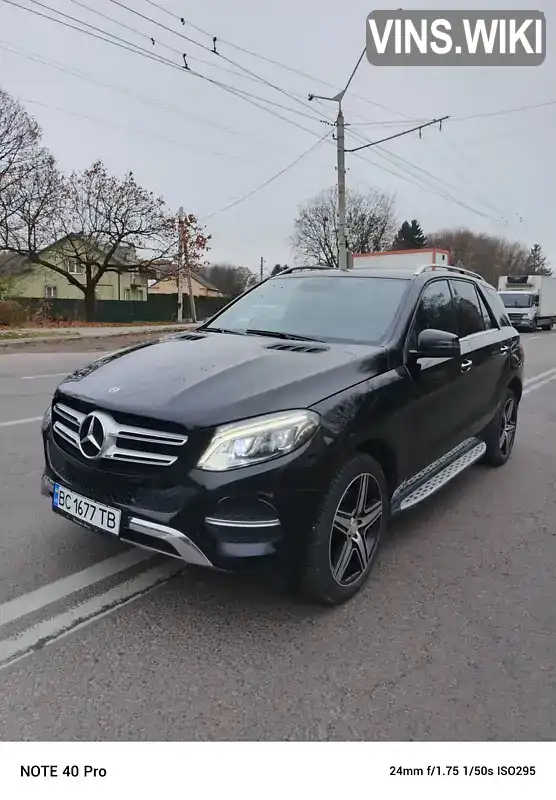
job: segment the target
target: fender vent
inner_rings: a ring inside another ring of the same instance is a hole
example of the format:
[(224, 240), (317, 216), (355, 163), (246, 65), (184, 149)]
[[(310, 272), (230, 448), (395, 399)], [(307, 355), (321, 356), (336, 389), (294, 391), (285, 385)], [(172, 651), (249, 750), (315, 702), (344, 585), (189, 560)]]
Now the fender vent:
[(315, 354), (328, 351), (329, 348), (310, 344), (304, 344), (284, 343), (280, 344), (270, 345), (265, 349), (272, 350)]

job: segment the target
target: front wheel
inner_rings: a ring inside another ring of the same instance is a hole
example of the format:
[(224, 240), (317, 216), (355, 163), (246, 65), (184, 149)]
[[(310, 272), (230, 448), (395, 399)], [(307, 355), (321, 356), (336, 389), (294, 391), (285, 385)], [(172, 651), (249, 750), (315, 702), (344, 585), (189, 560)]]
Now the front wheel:
[(517, 427), (518, 409), (518, 398), (512, 390), (508, 389), (497, 412), (483, 433), (483, 439), (488, 447), (482, 462), (495, 467), (503, 466), (508, 460), (513, 449)]
[(360, 454), (348, 461), (334, 479), (325, 494), (310, 534), (305, 562), (301, 577), (301, 590), (309, 598), (325, 605), (337, 605), (353, 597), (361, 588), (368, 578), (377, 555), (386, 527), (390, 509), (387, 485), (381, 466), (371, 456)]

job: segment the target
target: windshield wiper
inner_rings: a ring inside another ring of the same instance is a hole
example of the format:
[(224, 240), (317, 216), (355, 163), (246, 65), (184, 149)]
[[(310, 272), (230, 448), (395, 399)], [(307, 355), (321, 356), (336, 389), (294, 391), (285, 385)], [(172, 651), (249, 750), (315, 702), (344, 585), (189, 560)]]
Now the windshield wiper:
[(258, 335), (265, 336), (287, 340), (309, 341), (313, 341), (317, 342), (322, 341), (312, 337), (305, 336), (279, 331), (273, 331), (258, 329), (250, 329), (245, 329), (245, 333), (249, 335)]
[(245, 332), (241, 330), (236, 330), (214, 327), (204, 327), (196, 329), (202, 331), (215, 332), (219, 333), (228, 334), (244, 335)]

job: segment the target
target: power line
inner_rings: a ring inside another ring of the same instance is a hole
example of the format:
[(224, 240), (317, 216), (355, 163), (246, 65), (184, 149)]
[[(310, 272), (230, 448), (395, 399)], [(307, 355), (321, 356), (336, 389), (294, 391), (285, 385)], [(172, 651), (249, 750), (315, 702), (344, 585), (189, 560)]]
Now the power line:
[[(332, 89), (335, 91), (339, 91), (338, 87), (303, 71), (287, 65), (249, 49), (238, 45), (219, 36), (218, 41), (238, 51), (299, 76)], [(145, 2), (182, 23), (205, 35), (211, 39), (215, 39), (212, 34), (188, 20), (178, 15), (157, 3), (152, 0), (144, 0)], [(404, 115), (400, 112), (362, 96), (352, 93), (351, 96), (371, 105), (394, 114)]]
[[(182, 58), (183, 54), (181, 50), (179, 50), (164, 42), (161, 42), (157, 37), (156, 41), (152, 36), (106, 14), (78, 0), (69, 0), (74, 4), (115, 24), (120, 26), (142, 38), (148, 40), (153, 47), (160, 46), (178, 55)], [(211, 67), (221, 71), (241, 78), (247, 80), (259, 83), (264, 83), (264, 80), (256, 76), (245, 75), (241, 72), (216, 64), (212, 61), (205, 60), (192, 55), (191, 60)], [(59, 14), (63, 13), (53, 9), (49, 9)]]
[(284, 168), (261, 184), (250, 191), (246, 194), (215, 212), (201, 218), (203, 221), (229, 210), (242, 203), (263, 189), (278, 178), (290, 170), (313, 151), (322, 144), (327, 137), (330, 136), (330, 132), (328, 132), (316, 142), (312, 146)]
[(21, 99), (26, 103), (39, 106), (75, 117), (102, 124), (115, 128), (131, 132), (138, 135), (160, 140), (185, 150), (202, 154), (224, 158), (250, 164), (259, 163), (252, 160), (244, 159), (240, 157), (215, 151), (207, 150), (191, 146), (181, 141), (178, 141), (169, 137), (143, 130), (133, 125), (125, 125), (96, 116), (84, 114), (60, 107), (50, 105), (38, 100), (22, 97)]
[[(165, 58), (151, 53), (111, 34), (112, 39), (106, 38), (40, 12), (20, 5), (12, 0), (3, 0), (8, 4), (74, 30), (149, 59), (183, 72), (185, 68)], [(314, 136), (319, 136), (316, 132), (309, 129), (243, 96), (241, 90), (226, 85), (192, 70), (187, 69), (190, 74), (212, 83), (257, 107), (309, 133)], [(369, 161), (358, 155), (362, 159), (384, 171), (427, 191), (449, 200), (482, 216), (488, 216), (445, 193), (441, 193), (427, 186), (417, 184), (406, 177), (390, 170), (375, 162)], [(115, 37), (118, 41), (114, 41)]]
[(459, 122), (508, 114), (523, 112), (541, 108), (556, 105), (556, 100), (550, 100), (545, 102), (518, 107), (482, 113), (475, 114), (468, 116), (452, 118), (452, 122)]
[(424, 123), (412, 128), (381, 139), (374, 142), (369, 142), (358, 147), (347, 150), (346, 152), (357, 152), (366, 148), (375, 146), (384, 142), (399, 138), (419, 130), (420, 134), (422, 130), (435, 124), (439, 124), (441, 129), (443, 120), (444, 121), (450, 118), (447, 116), (435, 119), (426, 123)]
[(175, 30), (152, 18), (136, 10), (117, 0), (109, 0), (114, 4), (165, 30), (206, 51), (215, 55), (243, 71), (248, 75), (257, 79), (271, 88), (283, 94), (307, 109), (308, 107), (312, 112), (312, 107), (306, 103), (282, 88), (254, 73), (242, 65), (238, 63), (218, 52), (216, 44), (218, 39), (213, 36), (213, 49), (180, 32)]
[(193, 114), (177, 106), (162, 102), (152, 97), (132, 92), (123, 87), (98, 80), (87, 73), (67, 67), (56, 62), (43, 58), (32, 52), (11, 48), (0, 40), (0, 50), (12, 53), (29, 60), (52, 68), (100, 87), (108, 89), (117, 93), (137, 100), (147, 105), (165, 110), (193, 120), (200, 124), (209, 126), (233, 135), (249, 139), (267, 147), (276, 147), (276, 145), (255, 137), (248, 133)]
[[(293, 120), (287, 118), (269, 108), (263, 106), (249, 98), (244, 91), (224, 84), (189, 68), (175, 63), (161, 56), (152, 54), (144, 49), (130, 43), (122, 44), (126, 40), (115, 41), (87, 30), (82, 29), (55, 17), (51, 17), (39, 11), (20, 5), (12, 0), (3, 0), (8, 4), (20, 9), (84, 34), (127, 51), (180, 71), (199, 78), (220, 88), (244, 100), (250, 104), (316, 137), (320, 134), (301, 125)], [(273, 101), (262, 100), (262, 102), (270, 103)]]

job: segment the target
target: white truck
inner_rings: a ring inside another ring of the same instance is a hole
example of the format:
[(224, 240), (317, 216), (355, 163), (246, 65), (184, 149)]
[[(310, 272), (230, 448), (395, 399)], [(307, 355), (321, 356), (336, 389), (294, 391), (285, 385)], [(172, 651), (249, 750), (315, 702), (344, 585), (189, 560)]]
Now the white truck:
[(450, 262), (450, 251), (439, 248), (423, 248), (412, 250), (388, 251), (372, 253), (354, 254), (352, 263), (353, 269), (363, 268), (396, 269), (416, 268), (427, 265), (436, 266), (448, 266)]
[(556, 320), (556, 277), (535, 275), (523, 276), (503, 276), (499, 277), (498, 292), (503, 302), (508, 316), (515, 329), (535, 330), (539, 327), (543, 330), (550, 330)]

